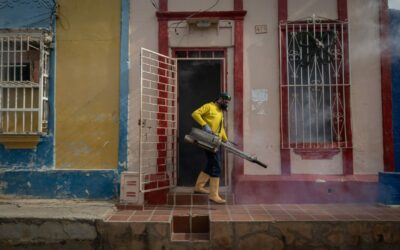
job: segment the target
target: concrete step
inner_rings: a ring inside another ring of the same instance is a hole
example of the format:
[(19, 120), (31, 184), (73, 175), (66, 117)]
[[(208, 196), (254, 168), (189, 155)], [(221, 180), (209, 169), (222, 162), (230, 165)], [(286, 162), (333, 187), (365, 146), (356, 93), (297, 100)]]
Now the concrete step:
[[(180, 205), (178, 206), (184, 205), (188, 206), (197, 205), (202, 205), (217, 204), (211, 201), (210, 201), (207, 194), (199, 194), (191, 192), (172, 192), (168, 193), (167, 198), (168, 205)], [(234, 196), (233, 194), (229, 192), (224, 192), (226, 193), (220, 193), (221, 198), (225, 199), (226, 201), (226, 205), (233, 205), (235, 204), (234, 200)]]

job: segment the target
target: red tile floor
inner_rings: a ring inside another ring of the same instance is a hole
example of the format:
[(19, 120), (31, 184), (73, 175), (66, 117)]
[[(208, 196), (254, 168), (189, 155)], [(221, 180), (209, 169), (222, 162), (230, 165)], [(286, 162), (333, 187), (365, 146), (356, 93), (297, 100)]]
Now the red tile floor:
[(210, 221), (400, 221), (400, 207), (390, 207), (380, 206), (376, 204), (267, 204), (245, 205), (219, 205), (210, 204), (206, 205), (176, 205), (146, 206), (142, 209), (138, 210), (131, 210), (127, 209), (114, 211), (107, 215), (105, 220), (109, 222), (171, 222), (173, 218), (189, 216), (192, 217), (201, 216), (209, 218)]

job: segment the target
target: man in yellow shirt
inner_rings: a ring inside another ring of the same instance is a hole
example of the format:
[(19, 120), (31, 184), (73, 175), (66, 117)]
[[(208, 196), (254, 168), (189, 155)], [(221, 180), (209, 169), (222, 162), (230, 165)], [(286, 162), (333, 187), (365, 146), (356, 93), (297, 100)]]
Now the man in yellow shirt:
[[(204, 131), (217, 135), (221, 138), (223, 142), (227, 142), (228, 140), (224, 127), (223, 116), (223, 111), (227, 110), (229, 102), (231, 99), (231, 95), (222, 92), (216, 100), (205, 104), (193, 112), (192, 115), (193, 119), (201, 126)], [(217, 203), (225, 203), (226, 201), (219, 196), (219, 184), (221, 171), (220, 152), (214, 153), (206, 150), (207, 164), (204, 170), (200, 172), (195, 185), (195, 192), (209, 194), (209, 199)], [(204, 186), (210, 179), (210, 190), (205, 189)]]

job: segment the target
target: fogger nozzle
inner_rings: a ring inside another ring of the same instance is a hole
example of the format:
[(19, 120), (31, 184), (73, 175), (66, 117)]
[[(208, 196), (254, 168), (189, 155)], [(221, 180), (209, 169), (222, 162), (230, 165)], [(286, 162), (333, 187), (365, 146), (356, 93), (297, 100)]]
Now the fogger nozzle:
[(220, 146), (224, 147), (227, 151), (232, 153), (240, 157), (249, 161), (257, 164), (267, 169), (267, 165), (259, 161), (256, 156), (252, 156), (247, 154), (231, 145), (223, 142), (218, 136), (193, 127), (189, 135), (185, 135), (185, 141), (192, 144), (215, 153), (217, 152)]

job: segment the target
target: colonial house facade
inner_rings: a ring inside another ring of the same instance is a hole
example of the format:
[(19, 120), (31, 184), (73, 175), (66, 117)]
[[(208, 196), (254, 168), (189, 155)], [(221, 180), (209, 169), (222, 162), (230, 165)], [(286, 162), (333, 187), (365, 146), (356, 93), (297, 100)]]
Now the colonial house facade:
[[(0, 194), (27, 197), (56, 198), (110, 199), (118, 196), (119, 172), (126, 168), (126, 138), (124, 130), (126, 122), (126, 101), (127, 71), (126, 54), (127, 42), (122, 42), (127, 33), (128, 17), (127, 2), (104, 1), (100, 4), (90, 1), (54, 1), (50, 0), (30, 1), (7, 0), (0, 3), (0, 141)], [(125, 121), (120, 121), (120, 117), (125, 117)]]
[(205, 162), (202, 150), (183, 141), (195, 123), (189, 114), (201, 104), (215, 99), (221, 91), (228, 92), (233, 98), (224, 120), (229, 139), (245, 152), (254, 155), (269, 166), (265, 169), (224, 151), (221, 189), (233, 193), (237, 203), (281, 203), (374, 202), (378, 200), (379, 178), (395, 171), (392, 108), (392, 74), (390, 57), (388, 5), (386, 0), (211, 0), (199, 1), (177, 0), (140, 0), (104, 1), (96, 4), (92, 1), (8, 1), (0, 2), (0, 18), (1, 92), (0, 169), (0, 193), (36, 197), (114, 198), (120, 195), (124, 202), (166, 204), (168, 191), (189, 191)]
[[(136, 122), (129, 122), (128, 171), (140, 173), (141, 191), (148, 192), (147, 200), (162, 203), (165, 196), (162, 190), (172, 186), (192, 186), (196, 175), (204, 165), (204, 159), (197, 157), (201, 152), (184, 142), (183, 138), (194, 124), (189, 113), (202, 103), (213, 99), (219, 91), (228, 91), (233, 97), (233, 103), (225, 121), (229, 137), (245, 151), (250, 152), (269, 165), (267, 170), (226, 153), (224, 160), (224, 186), (233, 192), (238, 202), (340, 202), (375, 201), (377, 197), (378, 172), (394, 172), (392, 124), (391, 75), (389, 51), (386, 42), (388, 38), (387, 2), (346, 0), (314, 1), (281, 0), (277, 1), (196, 1), (162, 0), (158, 2), (132, 1), (130, 25), (130, 59), (133, 66), (130, 72), (130, 96), (129, 113), (132, 118), (140, 117), (139, 128)], [(158, 60), (169, 65), (158, 69), (151, 61)], [(142, 47), (161, 54), (152, 54)]]

